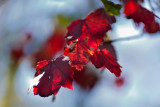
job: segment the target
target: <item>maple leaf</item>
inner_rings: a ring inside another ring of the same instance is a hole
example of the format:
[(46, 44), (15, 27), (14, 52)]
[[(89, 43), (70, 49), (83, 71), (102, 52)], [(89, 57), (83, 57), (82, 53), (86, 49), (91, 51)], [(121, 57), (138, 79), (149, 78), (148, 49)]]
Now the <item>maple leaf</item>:
[(90, 48), (86, 43), (86, 41), (82, 40), (80, 40), (76, 42), (74, 46), (75, 47), (71, 47), (74, 48), (69, 51), (71, 52), (68, 52), (68, 48), (66, 48), (64, 53), (68, 56), (71, 62), (71, 65), (78, 70), (82, 70), (85, 65), (87, 64), (89, 59), (88, 59), (89, 57), (88, 56), (92, 54), (92, 50), (91, 52)]
[(113, 3), (113, 2), (106, 0), (101, 0), (105, 7), (105, 11), (110, 15), (112, 16), (116, 15), (120, 15), (120, 10), (122, 7), (122, 5), (116, 4)]
[(127, 17), (128, 18), (132, 18), (134, 21), (135, 22), (139, 24), (140, 22), (144, 23), (145, 27), (144, 25), (144, 28), (148, 33), (154, 33), (160, 30), (159, 25), (155, 20), (155, 15), (153, 13), (139, 5), (137, 2), (132, 1), (128, 1), (125, 5), (124, 13)]
[(101, 49), (103, 50), (95, 50), (95, 53), (92, 55), (90, 57), (91, 62), (96, 66), (96, 68), (106, 67), (109, 71), (113, 73), (118, 77), (119, 77), (121, 73), (121, 68), (120, 70), (121, 66), (116, 62), (116, 60), (113, 56), (108, 53), (110, 52), (105, 49)]
[(87, 43), (91, 48), (95, 48), (96, 49), (98, 45), (99, 47), (100, 42), (104, 41), (103, 40), (103, 38), (106, 32), (111, 29), (110, 23), (111, 24), (115, 22), (116, 22), (116, 21), (115, 17), (111, 16), (108, 15), (103, 8), (99, 8), (101, 9), (98, 9), (91, 13), (84, 19), (79, 19), (73, 22), (72, 23), (72, 24), (67, 27), (68, 32), (67, 33), (66, 38), (65, 36), (67, 43), (68, 43), (72, 42), (77, 39), (83, 39), (85, 40), (87, 36), (88, 40)]
[(39, 95), (38, 94), (43, 97), (46, 97), (53, 94), (56, 95), (61, 87), (62, 86), (66, 88), (73, 89), (72, 85), (73, 77), (74, 72), (69, 64), (69, 61), (65, 60), (64, 57), (60, 57), (53, 61), (46, 60), (39, 62), (36, 68), (35, 78), (38, 82), (37, 81), (34, 85), (33, 83), (33, 91), (35, 95)]

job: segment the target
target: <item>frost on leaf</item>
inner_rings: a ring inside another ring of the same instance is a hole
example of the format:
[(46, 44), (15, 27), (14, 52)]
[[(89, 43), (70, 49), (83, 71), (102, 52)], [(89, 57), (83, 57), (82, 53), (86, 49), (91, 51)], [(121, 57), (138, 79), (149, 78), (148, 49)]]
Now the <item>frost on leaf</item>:
[[(71, 23), (71, 25), (69, 25), (67, 29), (68, 31), (66, 37), (67, 44), (68, 43), (72, 42), (77, 39), (81, 39), (85, 40), (86, 38), (88, 39), (87, 43), (91, 48), (95, 48), (96, 49), (103, 40), (103, 36), (104, 37), (106, 32), (111, 29), (111, 28), (110, 24), (115, 23), (113, 22), (117, 22), (116, 21), (115, 17), (108, 15), (103, 8), (99, 8), (101, 9), (98, 9), (91, 13), (84, 19), (79, 19)], [(71, 35), (74, 37), (70, 38), (70, 36)]]
[(91, 62), (96, 66), (96, 68), (106, 67), (109, 71), (113, 73), (118, 77), (119, 77), (121, 73), (121, 68), (120, 70), (121, 66), (116, 62), (116, 59), (110, 54), (108, 53), (110, 52), (105, 49), (102, 50), (95, 50), (95, 52), (90, 58)]
[(65, 57), (60, 57), (55, 60), (50, 61), (46, 60), (39, 62), (36, 68), (35, 78), (40, 75), (43, 74), (43, 75), (40, 79), (38, 84), (33, 86), (33, 90), (35, 95), (39, 95), (43, 97), (46, 97), (53, 94), (56, 95), (61, 87), (62, 86), (66, 88), (73, 89), (72, 85), (73, 77), (74, 72), (73, 71), (70, 65), (69, 65), (67, 60), (63, 60), (64, 58)]
[(125, 5), (124, 14), (125, 14), (127, 18), (132, 18), (134, 21), (135, 22), (139, 24), (140, 22), (144, 23), (144, 29), (149, 33), (154, 33), (160, 30), (159, 25), (155, 20), (155, 15), (151, 12), (148, 10), (144, 8), (136, 2), (132, 1), (128, 1)]

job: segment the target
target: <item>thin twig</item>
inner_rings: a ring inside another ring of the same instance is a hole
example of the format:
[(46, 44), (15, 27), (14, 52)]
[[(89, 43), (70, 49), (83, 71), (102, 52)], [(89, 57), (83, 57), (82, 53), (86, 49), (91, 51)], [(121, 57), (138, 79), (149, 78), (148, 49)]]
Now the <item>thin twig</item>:
[(105, 41), (105, 42), (109, 42), (109, 43), (121, 41), (131, 40), (135, 39), (140, 38), (144, 35), (142, 34), (140, 34), (140, 35), (128, 37), (122, 38), (120, 38), (112, 40)]
[(160, 21), (160, 17), (158, 17), (158, 16), (154, 14), (154, 16), (158, 18)]

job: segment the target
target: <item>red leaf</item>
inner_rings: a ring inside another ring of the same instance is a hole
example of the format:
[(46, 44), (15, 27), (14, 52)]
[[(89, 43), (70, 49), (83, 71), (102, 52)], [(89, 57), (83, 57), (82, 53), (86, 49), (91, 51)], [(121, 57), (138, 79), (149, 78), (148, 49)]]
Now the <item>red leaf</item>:
[[(72, 66), (78, 70), (82, 70), (84, 66), (88, 63), (88, 56), (92, 54), (92, 50), (91, 52), (90, 47), (85, 43), (87, 42), (83, 40), (79, 40), (75, 45), (73, 50), (66, 55), (70, 58), (70, 59)], [(64, 53), (67, 53), (68, 49), (66, 49)]]
[(111, 29), (110, 23), (111, 24), (115, 22), (116, 22), (115, 18), (112, 16), (107, 15), (107, 14), (103, 8), (99, 8), (101, 9), (98, 9), (94, 12), (90, 14), (84, 19), (79, 19), (73, 22), (72, 23), (67, 29), (68, 29), (67, 36), (66, 34), (66, 39), (68, 43), (77, 39), (86, 39), (84, 38), (88, 37), (88, 42), (87, 42), (89, 46), (93, 48), (97, 48), (97, 45), (98, 47), (101, 41), (102, 43), (103, 39), (103, 38), (106, 32)]
[(42, 68), (49, 64), (51, 62), (47, 60), (42, 61), (38, 62), (37, 66), (36, 67), (35, 77), (39, 75), (41, 72), (41, 68)]
[(140, 22), (144, 23), (145, 27), (144, 25), (144, 28), (148, 33), (154, 33), (160, 30), (159, 25), (155, 20), (155, 15), (153, 13), (139, 5), (138, 3), (133, 1), (130, 1), (126, 3), (125, 6), (124, 12), (128, 18), (132, 18), (134, 21), (135, 22), (139, 24)]
[(46, 97), (53, 94), (56, 95), (61, 87), (62, 86), (66, 88), (73, 89), (72, 85), (73, 77), (74, 72), (73, 71), (71, 67), (68, 63), (68, 61), (64, 60), (64, 57), (59, 57), (54, 61), (50, 61), (46, 60), (39, 62), (36, 68), (35, 78), (39, 76), (39, 82), (38, 84), (33, 86), (34, 90), (34, 94), (36, 95), (38, 94), (43, 97)]
[(118, 77), (119, 77), (121, 73), (121, 69), (120, 71), (121, 66), (117, 63), (115, 58), (111, 55), (108, 53), (110, 52), (105, 49), (101, 50), (95, 50), (95, 52), (90, 58), (91, 62), (98, 68), (105, 67), (109, 70), (111, 70), (109, 71), (113, 73)]
[(74, 80), (81, 88), (89, 90), (93, 88), (94, 88), (94, 87), (98, 81), (99, 79), (99, 77), (96, 73), (97, 70), (92, 67), (88, 66), (86, 66), (83, 70), (79, 72), (80, 71), (75, 71), (74, 76)]
[(103, 50), (101, 49), (107, 49), (109, 52), (116, 60), (117, 62), (117, 56), (116, 51), (114, 47), (111, 42), (103, 42), (103, 44), (99, 46), (99, 49)]

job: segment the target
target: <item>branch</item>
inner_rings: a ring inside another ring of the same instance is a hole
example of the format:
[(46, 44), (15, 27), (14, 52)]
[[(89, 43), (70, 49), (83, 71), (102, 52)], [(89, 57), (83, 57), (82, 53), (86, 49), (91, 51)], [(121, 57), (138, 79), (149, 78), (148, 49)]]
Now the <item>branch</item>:
[(148, 0), (150, 6), (152, 10), (152, 12), (156, 18), (157, 17), (159, 20), (160, 18), (159, 16), (158, 18), (158, 16), (154, 14), (156, 10), (154, 9), (151, 3), (151, 0)]
[(128, 37), (120, 38), (112, 40), (105, 41), (105, 43), (109, 43), (121, 41), (131, 40), (135, 39), (140, 38), (143, 36), (143, 33), (142, 33), (139, 35)]
[(158, 18), (160, 21), (160, 17), (158, 17), (158, 16), (154, 14), (154, 16)]

